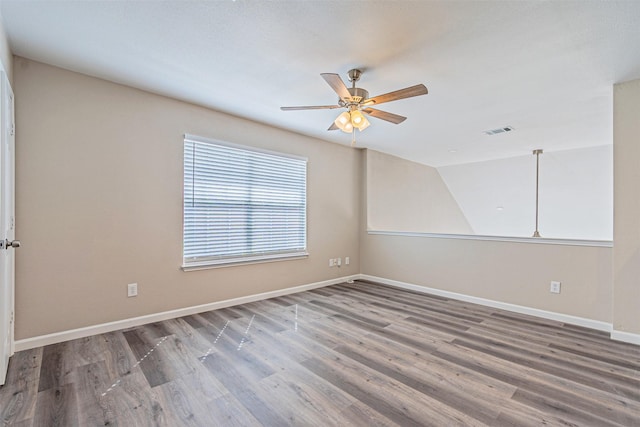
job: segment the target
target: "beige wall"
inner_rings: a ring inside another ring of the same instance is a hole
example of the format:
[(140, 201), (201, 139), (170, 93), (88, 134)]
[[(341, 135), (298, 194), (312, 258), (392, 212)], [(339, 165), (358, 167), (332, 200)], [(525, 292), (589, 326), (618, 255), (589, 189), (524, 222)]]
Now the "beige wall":
[[(365, 235), (361, 242), (361, 261), (362, 273), (383, 278), (415, 284), (476, 297), (605, 322), (611, 322), (611, 278), (612, 248), (551, 245), (505, 242), (376, 235)], [(562, 292), (554, 295), (548, 291), (551, 280), (562, 281)]]
[(463, 213), (435, 168), (371, 150), (366, 150), (366, 189), (368, 202), (366, 210), (367, 214), (367, 228), (371, 230), (388, 231), (400, 231), (459, 234), (472, 234), (473, 232)]
[[(388, 184), (382, 169), (373, 166), (372, 157), (379, 163), (381, 153), (363, 152), (309, 138), (145, 92), (16, 57), (14, 81), (17, 124), (17, 233), (24, 246), (16, 254), (16, 339), (20, 339), (345, 276), (361, 273), (529, 307), (613, 323), (617, 330), (638, 333), (638, 286), (640, 274), (640, 200), (636, 190), (640, 177), (637, 112), (640, 101), (640, 85), (638, 81), (615, 86), (615, 250), (606, 248), (374, 235), (367, 235), (367, 206), (374, 222), (368, 227), (384, 227), (375, 222), (394, 213), (379, 211), (400, 204), (392, 189), (402, 183), (398, 179), (382, 193), (368, 191), (367, 178)], [(185, 273), (180, 270), (182, 229), (182, 134), (193, 134), (309, 157), (308, 227), (309, 259), (215, 269)], [(350, 256), (352, 265), (328, 269), (328, 258)], [(126, 299), (126, 283), (139, 283), (139, 297)], [(562, 294), (548, 293), (550, 280), (562, 280)], [(405, 168), (409, 162), (384, 155), (386, 163)]]
[(640, 334), (640, 192), (638, 188), (640, 184), (640, 79), (614, 85), (614, 268), (614, 311), (613, 322), (614, 330), (629, 333)]
[[(17, 122), (16, 231), (23, 245), (16, 256), (16, 340), (61, 331), (331, 279), (359, 273), (359, 223), (360, 157), (357, 150), (316, 140), (149, 93), (16, 57), (14, 83)], [(182, 136), (187, 133), (308, 157), (308, 259), (186, 272), (180, 270), (182, 258)], [(341, 268), (328, 268), (328, 258), (351, 256), (352, 264)], [(126, 284), (138, 282), (139, 297), (126, 298)]]
[(10, 49), (6, 33), (4, 28), (4, 24), (1, 14), (0, 16), (0, 60), (4, 69), (8, 76), (9, 81), (13, 86), (13, 56)]
[[(361, 273), (378, 277), (476, 297), (610, 323), (612, 319), (612, 248), (602, 247), (570, 246), (475, 240), (449, 239), (413, 236), (374, 235), (367, 233), (364, 208), (360, 239)], [(550, 281), (562, 281), (562, 290), (561, 294), (550, 294), (549, 289)], [(370, 190), (363, 188), (362, 206), (370, 206)], [(372, 168), (368, 165), (363, 170), (362, 185), (366, 186), (371, 182), (366, 176)], [(370, 159), (363, 153), (363, 163)], [(384, 205), (384, 199), (376, 202)]]

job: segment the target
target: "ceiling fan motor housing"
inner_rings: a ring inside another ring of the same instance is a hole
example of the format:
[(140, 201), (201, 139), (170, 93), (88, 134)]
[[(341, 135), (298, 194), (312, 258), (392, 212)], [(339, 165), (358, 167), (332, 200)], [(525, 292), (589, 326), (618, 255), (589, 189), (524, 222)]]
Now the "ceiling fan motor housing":
[(348, 90), (351, 95), (354, 104), (358, 104), (362, 102), (364, 100), (368, 99), (369, 95), (368, 91), (364, 89), (360, 88), (356, 88), (355, 87), (351, 88), (348, 88)]

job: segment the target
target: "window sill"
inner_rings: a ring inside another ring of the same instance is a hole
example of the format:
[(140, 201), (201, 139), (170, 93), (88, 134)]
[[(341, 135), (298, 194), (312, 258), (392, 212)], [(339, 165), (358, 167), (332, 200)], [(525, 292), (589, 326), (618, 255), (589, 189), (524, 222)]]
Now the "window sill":
[(266, 255), (250, 257), (234, 258), (219, 260), (213, 260), (197, 262), (182, 265), (181, 268), (184, 272), (218, 268), (239, 266), (252, 264), (265, 263), (303, 259), (308, 257), (308, 252), (298, 252), (300, 253), (295, 253), (271, 255)]

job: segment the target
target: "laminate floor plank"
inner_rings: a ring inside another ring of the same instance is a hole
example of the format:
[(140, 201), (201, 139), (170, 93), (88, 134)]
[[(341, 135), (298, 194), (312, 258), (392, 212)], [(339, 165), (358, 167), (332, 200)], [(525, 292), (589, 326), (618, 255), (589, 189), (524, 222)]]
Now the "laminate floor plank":
[(203, 321), (201, 326), (198, 328), (194, 328), (187, 322), (184, 319), (180, 318), (167, 323), (167, 327), (171, 335), (180, 340), (176, 344), (181, 353), (187, 353), (190, 355), (205, 353), (211, 348), (211, 342), (208, 340), (198, 331), (202, 329), (209, 329), (215, 333), (220, 332), (215, 326)]
[(396, 423), (405, 426), (484, 425), (470, 417), (458, 412), (455, 408), (444, 408), (429, 399), (421, 393), (393, 380), (362, 365), (352, 363), (342, 358), (338, 357), (334, 359), (309, 359), (301, 364), (309, 370), (365, 404)]
[(103, 361), (89, 364), (85, 364), (77, 368), (78, 372), (77, 376), (76, 395), (80, 425), (84, 426), (107, 425), (118, 425), (117, 417), (118, 417), (117, 403), (115, 397), (115, 393), (107, 393), (103, 395), (114, 383), (115, 379), (109, 377), (105, 363)]
[[(354, 400), (341, 399), (347, 405), (341, 406), (315, 390), (311, 387), (295, 380), (295, 376), (276, 374), (260, 381), (254, 389), (255, 392), (261, 399), (268, 406), (291, 426), (340, 426), (345, 424), (344, 420), (339, 416), (339, 412), (351, 404)], [(280, 405), (281, 401), (287, 401), (288, 405)]]
[(540, 331), (527, 327), (526, 323), (516, 322), (512, 322), (508, 320), (496, 318), (489, 318), (484, 321), (482, 325), (490, 325), (494, 328), (501, 328), (507, 331), (513, 331), (520, 334), (529, 335), (550, 344), (558, 344), (572, 346), (584, 347), (598, 353), (609, 354), (625, 358), (635, 359), (639, 358), (637, 346), (632, 345), (625, 343), (615, 342), (611, 340), (607, 341), (603, 340), (599, 337), (595, 337), (588, 335), (583, 336), (578, 335), (574, 332), (564, 333), (567, 324), (556, 330), (548, 330)]
[(352, 308), (345, 308), (341, 307), (337, 304), (331, 304), (315, 300), (310, 301), (310, 303), (317, 307), (321, 307), (320, 310), (324, 310), (325, 312), (338, 313), (342, 315), (368, 324), (376, 327), (383, 328), (388, 325), (389, 325), (389, 321), (382, 321), (378, 320), (373, 316), (364, 316), (358, 313)]
[(616, 354), (614, 354), (604, 349), (585, 349), (584, 345), (569, 343), (561, 344), (551, 343), (549, 347), (578, 355), (589, 359), (601, 361), (606, 363), (624, 368), (635, 370), (640, 369), (640, 357), (628, 356), (623, 356)]
[[(593, 340), (600, 342), (600, 335), (586, 334), (574, 329), (567, 328), (566, 325), (560, 322), (547, 321), (546, 319), (539, 319), (533, 316), (523, 315), (516, 313), (510, 313), (506, 314), (501, 312), (492, 313), (492, 318), (505, 323), (510, 323), (515, 328), (519, 328), (523, 330), (528, 330), (535, 331), (546, 336), (551, 340), (556, 338), (567, 339), (567, 340), (574, 339), (580, 342), (584, 342), (588, 340)], [(610, 342), (609, 347), (614, 348), (618, 347), (617, 342)]]
[(358, 298), (358, 295), (342, 296), (338, 299), (333, 300), (330, 302), (349, 310), (364, 314), (368, 317), (379, 318), (384, 318), (390, 323), (404, 320), (407, 316), (407, 312), (402, 310), (399, 305), (376, 305), (376, 300), (364, 299)]
[(480, 343), (462, 339), (456, 339), (452, 343), (491, 355), (540, 371), (547, 372), (559, 377), (563, 378), (592, 387), (602, 389), (635, 400), (640, 401), (640, 390), (635, 381), (624, 377), (616, 376), (612, 374), (608, 375), (594, 368), (588, 369), (581, 366), (579, 370), (567, 363), (562, 362), (562, 367), (555, 363), (546, 361), (542, 358), (531, 355), (526, 355), (525, 351), (511, 351), (496, 347), (490, 343)]
[(156, 349), (158, 344), (163, 340), (154, 335), (145, 334), (143, 330), (134, 329), (123, 333), (135, 357), (139, 361), (139, 365), (143, 372), (149, 383), (150, 387), (154, 387), (167, 382), (175, 378), (174, 367), (169, 364)]
[(232, 392), (237, 389), (244, 389), (277, 372), (270, 365), (266, 363), (260, 358), (253, 355), (246, 351), (241, 351), (238, 355), (221, 353), (211, 354), (206, 358), (201, 359), (203, 364), (217, 379), (226, 389)]
[(408, 305), (429, 310), (438, 309), (447, 313), (451, 313), (478, 318), (483, 318), (495, 312), (495, 309), (461, 301), (457, 301), (431, 295), (426, 298), (419, 298), (417, 293), (404, 293), (400, 294), (392, 288), (385, 286), (369, 286), (365, 288), (361, 286), (357, 281), (355, 283), (344, 288), (347, 292), (363, 294), (384, 303), (395, 303)]
[(512, 399), (551, 414), (557, 415), (570, 422), (576, 423), (576, 425), (591, 425), (605, 427), (615, 427), (617, 424), (599, 416), (597, 416), (577, 408), (575, 406), (561, 402), (549, 398), (544, 394), (538, 394), (523, 390), (517, 390)]
[(39, 384), (39, 375), (42, 363), (43, 347), (29, 350), (16, 353), (10, 360), (5, 384), (0, 389), (0, 421), (5, 425), (12, 425), (32, 420), (33, 418), (37, 401), (37, 395)]
[[(393, 347), (375, 340), (370, 342), (366, 340), (370, 337), (363, 337), (363, 341), (355, 345), (348, 343), (335, 350), (360, 362), (372, 368), (377, 364), (377, 369), (413, 388), (429, 395), (436, 400), (457, 408), (479, 420), (491, 424), (499, 412), (496, 408), (503, 407), (508, 400), (513, 395), (517, 388), (492, 378), (483, 376), (473, 371), (432, 356), (430, 353), (416, 353), (410, 356), (405, 352), (401, 352), (406, 357), (399, 359), (395, 354), (399, 352), (390, 351)], [(474, 393), (467, 392), (473, 388)], [(348, 347), (350, 351), (343, 351)]]
[[(545, 345), (555, 342), (562, 343), (567, 342), (567, 338), (563, 338), (558, 334), (551, 336), (547, 333), (540, 332), (522, 327), (518, 324), (514, 324), (507, 321), (493, 318), (488, 318), (478, 325), (489, 331), (492, 331), (503, 336), (511, 337), (523, 341), (534, 342), (538, 344)], [(571, 336), (569, 340), (574, 339)]]
[(203, 321), (202, 317), (197, 314), (193, 314), (195, 315), (190, 315), (182, 317), (181, 319), (188, 324), (194, 329), (197, 329), (201, 327), (206, 327), (208, 323), (208, 322)]
[(234, 321), (241, 317), (243, 317), (231, 312), (227, 311), (221, 310), (217, 310), (200, 313), (199, 316), (205, 319), (212, 325), (218, 326), (221, 328), (228, 322)]
[(216, 427), (242, 427), (263, 426), (232, 394), (228, 393), (215, 399), (209, 403), (209, 407), (211, 415), (211, 421), (208, 425)]
[[(354, 399), (342, 392), (331, 384), (314, 375), (298, 363), (291, 363), (291, 353), (299, 353), (301, 361), (318, 356), (318, 352), (309, 351), (309, 347), (301, 335), (292, 332), (287, 334), (287, 337), (279, 336), (279, 345), (275, 345), (268, 337), (256, 337), (244, 350), (250, 351), (272, 367), (276, 373), (261, 380), (260, 384), (269, 384), (274, 388), (282, 386), (289, 393), (296, 392), (292, 399), (303, 399), (302, 406), (321, 407), (325, 410), (333, 413), (337, 410), (342, 410), (355, 403)], [(322, 352), (323, 357), (334, 357), (338, 354), (326, 348)], [(290, 412), (285, 418), (291, 419)], [(292, 341), (296, 341), (298, 345), (292, 345)], [(266, 401), (270, 398), (271, 396), (265, 396)], [(293, 405), (295, 410), (299, 405)], [(335, 425), (341, 425), (340, 421)]]
[(391, 305), (400, 306), (407, 310), (416, 309), (423, 312), (434, 313), (448, 317), (455, 318), (456, 320), (465, 319), (474, 322), (479, 322), (483, 320), (482, 316), (468, 310), (469, 309), (456, 309), (447, 302), (438, 300), (434, 301), (427, 301), (388, 296), (390, 297), (380, 298), (380, 294), (363, 292), (369, 296), (369, 302), (373, 305)]
[(543, 372), (537, 371), (497, 357), (489, 356), (480, 352), (470, 351), (466, 348), (452, 344), (438, 349), (433, 355), (458, 366), (465, 367), (484, 375), (504, 382), (521, 389), (544, 395), (556, 399), (560, 402), (567, 401), (579, 408), (593, 411), (617, 422), (621, 425), (633, 425), (636, 419), (639, 423), (640, 404), (632, 400), (608, 393)]
[(59, 388), (71, 381), (67, 377), (73, 373), (73, 361), (66, 352), (69, 346), (69, 342), (60, 343), (46, 346), (43, 349), (42, 363), (39, 378), (39, 392), (54, 388)]
[(119, 425), (128, 427), (165, 426), (430, 426), (611, 426), (640, 427), (640, 346), (611, 341), (606, 333), (564, 323), (364, 281), (356, 281), (106, 333), (16, 353), (10, 362), (6, 385), (0, 387), (0, 426), (70, 426)]
[[(553, 344), (541, 345), (533, 340), (527, 347), (529, 355), (535, 353), (539, 358), (553, 363), (554, 361), (561, 365), (565, 365), (569, 364), (574, 369), (580, 369), (581, 366), (588, 370), (593, 370), (606, 377), (614, 377), (628, 383), (635, 384), (638, 370), (640, 366), (626, 363), (613, 363), (605, 356), (600, 357), (587, 353), (572, 351)], [(503, 342), (505, 347), (510, 348), (514, 348), (511, 344), (519, 346), (524, 346), (527, 342), (523, 340), (506, 340), (504, 336), (476, 328), (471, 328), (467, 333), (474, 338), (479, 338), (484, 337), (490, 340), (494, 343)]]
[(401, 427), (400, 425), (385, 417), (381, 417), (378, 412), (375, 411), (369, 407), (358, 401), (340, 412), (340, 416), (345, 420), (344, 426), (363, 427)]
[(413, 371), (418, 370), (424, 372), (418, 376), (430, 376), (431, 380), (439, 386), (447, 384), (452, 388), (460, 389), (461, 393), (468, 394), (468, 390), (473, 387), (476, 394), (483, 396), (493, 395), (500, 399), (509, 399), (513, 394), (517, 387), (505, 383), (499, 380), (481, 375), (474, 371), (435, 356), (430, 352), (421, 352), (408, 347), (398, 352), (398, 343), (383, 339), (373, 335), (364, 335), (346, 341), (334, 351), (347, 355), (343, 349), (347, 347), (366, 356), (374, 356), (379, 363), (384, 363), (400, 372), (408, 369)]
[[(246, 351), (241, 351), (237, 349), (240, 333), (227, 326), (224, 337), (218, 333), (218, 340), (213, 339), (212, 344), (218, 347), (218, 352), (205, 355), (199, 359), (202, 363), (221, 384), (225, 390), (230, 390), (236, 402), (243, 402), (232, 411), (240, 416), (252, 426), (254, 419), (259, 426), (259, 423), (251, 413), (257, 411), (265, 417), (266, 411), (263, 404), (257, 409), (253, 408), (250, 412), (243, 403), (252, 402), (256, 405), (259, 401), (250, 391), (245, 389), (248, 385), (256, 384), (264, 377), (272, 375), (274, 371), (257, 358)], [(182, 419), (189, 414), (193, 409), (182, 403), (179, 409)], [(218, 396), (213, 400), (221, 399), (227, 393)], [(218, 419), (223, 415), (219, 413), (212, 419)], [(212, 407), (220, 409), (219, 403)], [(199, 332), (206, 332), (200, 328)], [(203, 426), (212, 424), (199, 424)], [(213, 405), (209, 401), (208, 406)], [(176, 386), (167, 386), (171, 388)], [(191, 425), (186, 423), (182, 425)]]
[(269, 313), (261, 314), (261, 311), (257, 310), (253, 310), (248, 307), (239, 307), (237, 312), (244, 314), (246, 318), (253, 318), (256, 325), (262, 328), (265, 328), (271, 332), (271, 333), (276, 334), (285, 330), (288, 329), (288, 326), (275, 321), (269, 317)]
[(191, 388), (180, 379), (176, 379), (160, 385), (155, 389), (159, 394), (159, 401), (164, 409), (161, 415), (156, 422), (157, 425), (176, 426), (190, 426), (194, 427), (212, 425), (216, 417), (216, 413), (211, 410), (216, 407), (207, 402), (193, 396)]
[(116, 331), (103, 334), (104, 340), (103, 355), (103, 359), (110, 376), (119, 378), (131, 374), (133, 367), (136, 363), (136, 358), (127, 341), (124, 335), (121, 331)]
[(403, 367), (387, 359), (385, 360), (375, 356), (372, 352), (359, 351), (347, 345), (335, 349), (341, 354), (377, 372), (395, 380), (449, 407), (454, 408), (482, 423), (491, 424), (500, 412), (488, 405), (480, 404), (480, 402), (469, 394), (465, 395), (453, 391), (444, 380), (436, 375), (427, 375), (428, 371), (420, 371), (409, 366)]
[(291, 303), (287, 300), (281, 297), (275, 297), (268, 300), (275, 304), (279, 305), (283, 307), (287, 307), (291, 306)]
[(139, 367), (134, 367), (130, 373), (114, 380), (108, 388), (101, 393), (100, 399), (111, 399), (115, 404), (115, 408), (117, 415), (117, 424), (126, 426), (128, 425), (143, 426), (167, 425), (165, 420), (164, 413), (157, 389), (156, 388), (150, 389), (145, 375)]
[(437, 348), (434, 344), (427, 342), (423, 339), (418, 339), (415, 335), (411, 335), (402, 331), (397, 331), (392, 328), (396, 325), (389, 325), (389, 327), (382, 328), (374, 326), (371, 326), (367, 323), (341, 315), (337, 315), (333, 318), (338, 321), (358, 327), (368, 332), (378, 336), (384, 337), (402, 344), (427, 352), (433, 351)]
[(48, 388), (43, 391), (38, 392), (37, 401), (33, 421), (33, 426), (52, 427), (69, 427), (80, 426), (78, 415), (78, 411), (75, 386), (71, 384)]
[(365, 280), (359, 280), (354, 282), (354, 284), (344, 284), (341, 286), (352, 286), (362, 284), (368, 289), (375, 290), (376, 292), (385, 293), (389, 295), (395, 296), (399, 296), (415, 297), (419, 299), (425, 298), (423, 300), (440, 301), (447, 302), (452, 300), (449, 298), (432, 294), (419, 292), (407, 289), (403, 289), (401, 293), (394, 293), (397, 289), (393, 287), (371, 281)]
[[(478, 349), (482, 347), (495, 355), (499, 354), (504, 358), (511, 360), (517, 359), (528, 366), (535, 366), (542, 370), (546, 368), (552, 370), (558, 375), (577, 375), (588, 383), (605, 379), (619, 384), (628, 396), (639, 396), (640, 390), (634, 391), (631, 387), (636, 384), (636, 380), (622, 375), (618, 375), (605, 367), (599, 367), (597, 363), (585, 364), (576, 363), (571, 356), (563, 358), (550, 351), (544, 346), (537, 346), (532, 343), (526, 346), (517, 346), (513, 343), (509, 344), (501, 337), (495, 337), (489, 338), (480, 334), (474, 334), (475, 327), (459, 331), (455, 329), (456, 325), (449, 322), (443, 322), (442, 329), (456, 335), (465, 341), (457, 341), (470, 348)], [(430, 326), (435, 329), (439, 327), (435, 320), (428, 320), (409, 317), (407, 321)], [(593, 379), (581, 374), (586, 371), (593, 376)], [(459, 325), (461, 329), (466, 325)]]

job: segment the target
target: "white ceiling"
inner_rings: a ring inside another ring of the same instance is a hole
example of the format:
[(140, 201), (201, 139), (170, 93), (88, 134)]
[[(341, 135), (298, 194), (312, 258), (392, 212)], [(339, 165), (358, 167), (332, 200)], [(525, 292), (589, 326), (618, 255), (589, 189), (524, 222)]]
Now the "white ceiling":
[[(409, 117), (403, 124), (395, 125), (372, 118), (370, 127), (357, 136), (356, 144), (433, 166), (439, 166), (523, 155), (538, 147), (546, 152), (612, 143), (612, 84), (640, 77), (640, 1), (156, 1), (0, 1), (0, 9), (12, 50), (16, 55), (154, 92), (344, 145), (350, 144), (350, 134), (326, 130), (340, 110), (280, 111), (279, 106), (336, 104), (337, 97), (319, 73), (339, 73), (345, 80), (348, 69), (360, 66), (365, 72), (358, 84), (373, 96), (420, 83), (427, 85), (429, 95), (386, 103), (380, 109)], [(483, 135), (483, 130), (512, 125), (516, 131), (492, 136)]]

